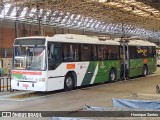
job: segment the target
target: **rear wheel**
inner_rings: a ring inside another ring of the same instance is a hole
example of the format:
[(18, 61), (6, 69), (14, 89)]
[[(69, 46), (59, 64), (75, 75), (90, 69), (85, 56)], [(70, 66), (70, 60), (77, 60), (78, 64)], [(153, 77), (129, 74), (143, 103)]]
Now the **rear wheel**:
[(142, 75), (144, 77), (148, 74), (148, 70), (147, 66), (143, 66)]
[(72, 90), (74, 86), (74, 78), (71, 74), (67, 74), (65, 78), (64, 85), (64, 90), (67, 91)]
[(115, 69), (111, 69), (109, 75), (109, 81), (111, 82), (115, 82), (116, 80), (116, 70)]

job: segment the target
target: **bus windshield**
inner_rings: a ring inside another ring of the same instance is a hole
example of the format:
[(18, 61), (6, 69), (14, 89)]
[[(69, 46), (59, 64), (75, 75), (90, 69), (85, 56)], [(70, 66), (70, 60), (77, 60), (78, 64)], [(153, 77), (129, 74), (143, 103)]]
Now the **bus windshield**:
[(15, 46), (14, 51), (15, 49), (14, 64), (14, 69), (32, 70), (44, 70), (46, 69), (45, 54), (45, 47), (39, 47), (23, 46)]

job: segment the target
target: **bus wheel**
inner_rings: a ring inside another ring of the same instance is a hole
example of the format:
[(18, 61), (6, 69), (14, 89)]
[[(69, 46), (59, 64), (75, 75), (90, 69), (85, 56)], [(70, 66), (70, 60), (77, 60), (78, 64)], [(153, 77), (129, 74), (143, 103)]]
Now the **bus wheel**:
[(143, 66), (142, 75), (144, 78), (148, 73), (148, 71), (147, 66)]
[(67, 91), (72, 90), (74, 86), (74, 78), (71, 74), (67, 74), (65, 78), (64, 86), (64, 90)]
[(115, 82), (116, 78), (116, 70), (115, 69), (111, 69), (109, 75), (109, 81), (111, 82)]

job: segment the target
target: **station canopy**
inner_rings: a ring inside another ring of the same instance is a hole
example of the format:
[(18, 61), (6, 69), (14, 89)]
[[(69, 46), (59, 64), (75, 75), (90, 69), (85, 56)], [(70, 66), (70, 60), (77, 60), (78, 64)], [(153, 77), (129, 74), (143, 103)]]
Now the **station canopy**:
[(109, 34), (113, 34), (129, 36), (139, 36), (147, 38), (151, 38), (160, 39), (160, 0), (0, 0), (0, 17), (3, 21), (3, 19), (9, 19), (22, 22), (53, 26), (56, 26), (64, 28), (83, 30), (88, 31), (104, 33)]

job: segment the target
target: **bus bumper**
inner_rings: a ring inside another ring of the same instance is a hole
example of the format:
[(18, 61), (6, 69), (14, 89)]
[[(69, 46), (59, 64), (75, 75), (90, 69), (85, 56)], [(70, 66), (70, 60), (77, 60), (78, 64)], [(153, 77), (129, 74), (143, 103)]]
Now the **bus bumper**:
[(24, 90), (39, 91), (46, 91), (47, 90), (46, 86), (46, 82), (39, 82), (35, 83), (29, 82), (21, 82), (13, 80), (11, 80), (11, 88), (17, 90)]

